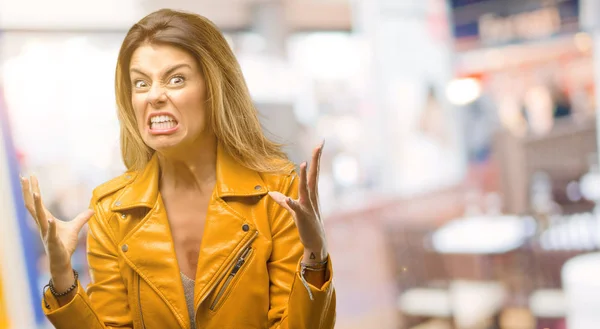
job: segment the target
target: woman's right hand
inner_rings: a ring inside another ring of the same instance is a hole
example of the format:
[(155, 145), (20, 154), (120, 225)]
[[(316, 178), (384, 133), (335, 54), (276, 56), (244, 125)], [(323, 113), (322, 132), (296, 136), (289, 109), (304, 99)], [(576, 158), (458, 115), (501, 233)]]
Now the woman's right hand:
[(66, 222), (56, 218), (44, 207), (41, 196), (38, 181), (35, 176), (30, 176), (30, 179), (24, 177), (20, 177), (25, 206), (36, 222), (49, 262), (50, 273), (52, 278), (55, 289), (59, 292), (66, 291), (74, 282), (74, 277), (71, 265), (71, 258), (77, 246), (79, 232), (85, 224), (94, 214), (92, 210), (87, 210), (81, 213), (71, 221)]

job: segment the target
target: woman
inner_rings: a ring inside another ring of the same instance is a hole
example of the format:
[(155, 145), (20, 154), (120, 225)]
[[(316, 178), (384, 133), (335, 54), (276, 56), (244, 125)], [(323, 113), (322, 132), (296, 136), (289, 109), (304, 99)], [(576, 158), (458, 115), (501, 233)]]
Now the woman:
[[(95, 188), (90, 209), (69, 222), (59, 221), (44, 208), (36, 178), (21, 178), (26, 207), (37, 222), (50, 262), (51, 280), (44, 294), (43, 310), (57, 329), (79, 328), (220, 328), (333, 328), (335, 315), (335, 293), (332, 284), (332, 271), (318, 205), (317, 179), (322, 144), (314, 150), (309, 173), (306, 163), (301, 164), (298, 177), (278, 145), (265, 138), (238, 64), (225, 39), (211, 22), (200, 16), (169, 10), (161, 10), (145, 17), (130, 29), (121, 47), (116, 70), (116, 91), (121, 133), (122, 156), (129, 170), (123, 175)], [(71, 262), (79, 231), (89, 219), (87, 243), (91, 282), (86, 292), (78, 283)]]

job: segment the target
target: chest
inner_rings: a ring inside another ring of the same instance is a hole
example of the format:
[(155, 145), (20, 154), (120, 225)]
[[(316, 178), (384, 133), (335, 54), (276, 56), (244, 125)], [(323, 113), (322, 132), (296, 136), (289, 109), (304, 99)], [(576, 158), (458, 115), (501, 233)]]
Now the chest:
[(191, 278), (195, 278), (197, 263), (207, 215), (208, 205), (210, 201), (210, 195), (196, 195), (192, 196), (180, 196), (176, 198), (164, 198), (165, 208), (170, 227), (175, 251), (180, 270), (187, 276)]

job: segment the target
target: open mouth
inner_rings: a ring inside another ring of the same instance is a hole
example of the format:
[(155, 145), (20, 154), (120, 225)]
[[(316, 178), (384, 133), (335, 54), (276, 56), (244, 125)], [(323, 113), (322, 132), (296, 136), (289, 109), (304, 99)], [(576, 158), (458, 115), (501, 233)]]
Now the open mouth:
[(175, 118), (169, 115), (166, 115), (162, 114), (164, 115), (159, 115), (151, 116), (149, 121), (150, 130), (158, 131), (165, 130), (169, 130), (175, 128), (178, 124), (178, 123), (175, 119)]

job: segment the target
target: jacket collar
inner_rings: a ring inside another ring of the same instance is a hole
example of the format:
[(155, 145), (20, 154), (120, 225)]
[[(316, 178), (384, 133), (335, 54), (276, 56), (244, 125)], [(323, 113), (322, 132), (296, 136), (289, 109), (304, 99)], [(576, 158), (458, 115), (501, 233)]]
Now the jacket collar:
[[(267, 193), (267, 188), (259, 173), (240, 164), (230, 155), (219, 142), (217, 148), (216, 179), (215, 192), (219, 198), (238, 196), (252, 196), (263, 195)], [(159, 184), (160, 168), (157, 155), (155, 153), (144, 169), (137, 174), (131, 183), (124, 187), (120, 195), (116, 198), (111, 207), (112, 211), (119, 211), (139, 207), (143, 207), (152, 208), (157, 201), (159, 193)]]

